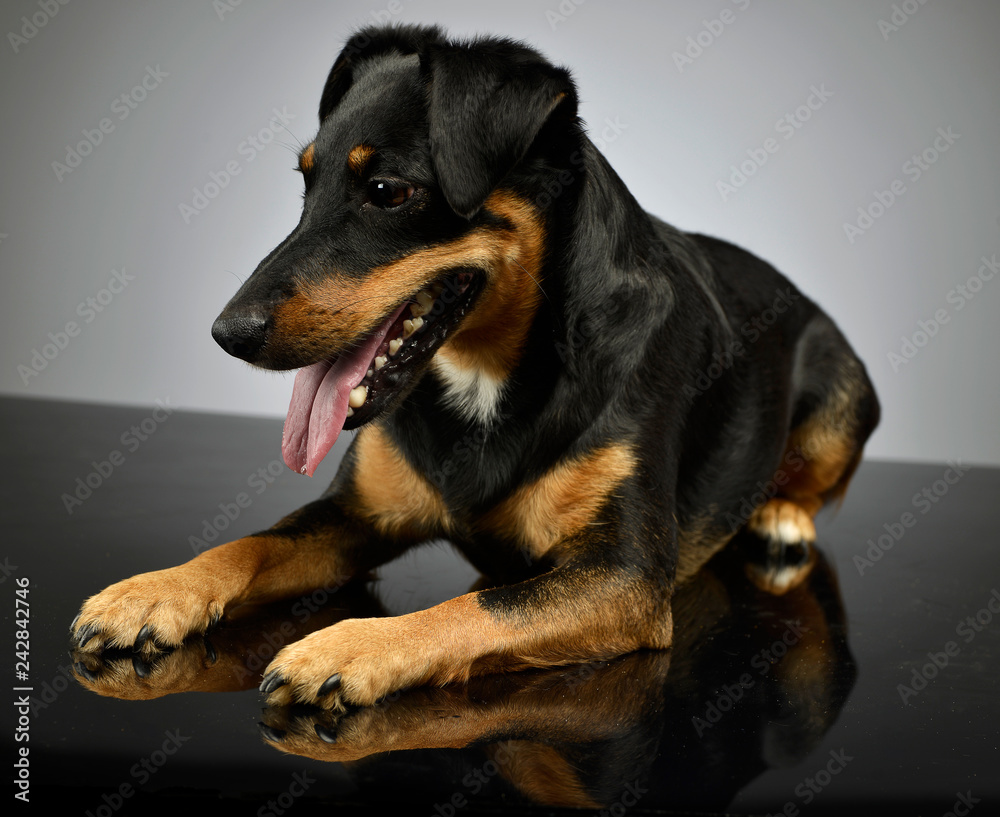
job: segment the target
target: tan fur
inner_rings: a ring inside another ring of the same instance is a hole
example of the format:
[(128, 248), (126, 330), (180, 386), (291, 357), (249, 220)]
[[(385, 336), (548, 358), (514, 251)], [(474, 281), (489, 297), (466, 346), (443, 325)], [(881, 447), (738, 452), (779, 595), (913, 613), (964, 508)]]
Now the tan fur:
[(505, 217), (514, 227), (507, 241), (496, 247), (492, 273), (475, 309), (438, 353), (459, 368), (480, 370), (496, 380), (505, 380), (517, 364), (542, 296), (541, 272), (545, 243), (545, 234), (537, 210), (531, 204), (512, 193), (496, 192), (490, 196), (485, 205), (490, 212)]
[[(102, 635), (79, 647), (97, 650), (106, 647), (126, 648), (133, 645), (140, 630), (147, 624), (154, 625), (159, 646), (178, 647), (188, 634), (202, 632), (228, 608), (244, 603), (269, 601), (324, 586), (337, 586), (356, 571), (358, 566), (346, 563), (339, 551), (330, 547), (321, 533), (292, 538), (266, 533), (242, 538), (210, 549), (184, 564), (167, 569), (137, 575), (112, 585), (85, 602), (76, 623), (77, 630), (99, 621)], [(156, 652), (156, 646), (150, 641), (143, 647), (146, 653)], [(340, 534), (345, 545), (350, 544), (349, 533), (345, 530)]]
[(301, 152), (299, 159), (299, 168), (304, 173), (308, 173), (313, 169), (315, 161), (315, 143), (311, 143)]
[(508, 758), (506, 763), (496, 763), (501, 775), (527, 796), (535, 803), (555, 807), (589, 809), (598, 809), (601, 805), (588, 794), (580, 775), (567, 758), (552, 747), (529, 741), (507, 741), (490, 746), (490, 756)]
[(748, 527), (762, 538), (785, 544), (795, 544), (800, 542), (813, 543), (816, 539), (816, 531), (811, 515), (796, 501), (775, 497), (757, 509), (748, 521)]
[(360, 144), (352, 148), (348, 155), (347, 162), (348, 168), (356, 175), (360, 177), (364, 175), (367, 166), (376, 153), (375, 147), (365, 144)]
[(373, 269), (361, 282), (331, 272), (322, 282), (308, 284), (274, 310), (273, 344), (294, 343), (296, 348), (330, 354), (376, 329), (385, 316), (449, 270), (466, 265), (484, 270), (488, 279), (473, 311), (437, 352), (462, 368), (478, 368), (499, 381), (507, 377), (518, 361), (541, 296), (539, 282), (545, 235), (536, 208), (510, 193), (497, 192), (487, 200), (485, 208), (509, 220), (511, 228), (480, 226), (453, 242), (420, 249), (399, 260)]
[(576, 533), (592, 522), (596, 514), (619, 485), (634, 472), (636, 461), (630, 445), (613, 444), (580, 457), (561, 463), (534, 481), (521, 487), (487, 514), (480, 524), (480, 528), (517, 542), (536, 559), (545, 555), (558, 542)]
[(421, 473), (412, 468), (380, 427), (373, 425), (360, 429), (356, 443), (357, 456), (354, 486), (359, 502), (358, 510), (383, 534), (408, 539), (423, 538), (448, 531), (452, 524), (445, 504), (440, 494)]
[(363, 705), (371, 705), (393, 690), (426, 684), (439, 685), (468, 680), (477, 658), (494, 653), (501, 645), (515, 642), (517, 635), (512, 627), (491, 616), (477, 603), (475, 594), (469, 594), (443, 603), (429, 609), (391, 618), (351, 619), (317, 632), (281, 650), (269, 668), (291, 681), (270, 693), (269, 704), (278, 705), (317, 701), (319, 690), (335, 667), (343, 679), (341, 688), (329, 696), (327, 704), (342, 710), (344, 700)]

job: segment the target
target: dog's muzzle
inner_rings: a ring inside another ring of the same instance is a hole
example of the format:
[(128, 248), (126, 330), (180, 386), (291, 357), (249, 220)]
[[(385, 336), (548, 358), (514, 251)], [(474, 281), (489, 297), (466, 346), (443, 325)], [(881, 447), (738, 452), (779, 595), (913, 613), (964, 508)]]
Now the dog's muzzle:
[(212, 327), (212, 335), (215, 340), (228, 354), (251, 363), (255, 360), (265, 341), (267, 334), (267, 322), (263, 317), (252, 315), (245, 315), (236, 317), (218, 317)]

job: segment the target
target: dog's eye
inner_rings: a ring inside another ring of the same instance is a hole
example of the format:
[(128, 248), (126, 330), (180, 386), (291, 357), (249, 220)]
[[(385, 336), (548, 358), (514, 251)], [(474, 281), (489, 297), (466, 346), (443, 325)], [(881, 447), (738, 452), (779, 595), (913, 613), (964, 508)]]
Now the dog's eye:
[(374, 180), (368, 185), (367, 198), (373, 205), (382, 209), (392, 209), (402, 205), (411, 198), (415, 191), (415, 186), (404, 183), (388, 180)]

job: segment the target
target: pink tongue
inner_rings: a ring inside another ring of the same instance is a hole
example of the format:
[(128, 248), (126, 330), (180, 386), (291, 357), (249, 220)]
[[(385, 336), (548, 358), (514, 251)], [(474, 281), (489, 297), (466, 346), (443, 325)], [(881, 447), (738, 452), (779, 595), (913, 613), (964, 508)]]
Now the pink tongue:
[(348, 412), (350, 392), (363, 380), (382, 342), (406, 306), (405, 303), (372, 335), (357, 348), (344, 352), (332, 361), (323, 361), (300, 369), (295, 378), (292, 395), (283, 431), (282, 452), (286, 466), (297, 472), (312, 476), (319, 464), (333, 446), (341, 431)]

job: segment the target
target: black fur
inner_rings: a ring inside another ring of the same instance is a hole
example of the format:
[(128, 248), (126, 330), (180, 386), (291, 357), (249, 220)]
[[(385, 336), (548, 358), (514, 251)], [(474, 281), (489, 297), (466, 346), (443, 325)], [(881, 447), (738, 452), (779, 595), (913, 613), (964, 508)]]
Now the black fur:
[[(378, 419), (406, 458), (434, 484), (458, 524), (452, 537), (476, 565), (506, 582), (537, 575), (560, 563), (646, 583), (653, 608), (669, 599), (678, 557), (678, 534), (700, 520), (703, 539), (725, 542), (749, 497), (779, 469), (789, 433), (830, 403), (837, 388), (850, 394), (839, 422), (859, 451), (878, 419), (877, 401), (860, 363), (829, 319), (774, 268), (739, 247), (708, 237), (683, 233), (646, 213), (586, 136), (570, 75), (522, 44), (492, 37), (451, 44), (437, 28), (364, 29), (350, 40), (331, 71), (322, 95), (314, 168), (306, 172), (302, 221), (237, 293), (220, 320), (264, 323), (258, 348), (243, 357), (262, 367), (284, 369), (315, 363), (330, 351), (267, 342), (268, 316), (301, 285), (332, 273), (362, 281), (372, 268), (428, 247), (453, 241), (496, 216), (481, 208), (498, 187), (535, 204), (545, 221), (547, 252), (538, 283), (544, 293), (530, 335), (492, 423), (474, 421), (440, 402), (443, 385), (431, 370), (417, 372)], [(478, 530), (475, 520), (514, 490), (565, 460), (616, 441), (631, 441), (641, 460), (635, 472), (605, 507), (592, 533), (534, 563), (512, 543)], [(366, 176), (402, 180), (417, 186), (416, 202), (392, 212), (364, 211), (366, 183), (343, 172), (343, 156), (362, 141), (379, 145), (378, 157)], [(534, 585), (493, 590), (481, 600), (499, 610), (520, 611), (545, 595)], [(355, 460), (349, 453), (331, 493), (350, 483)], [(774, 321), (760, 321), (779, 302)]]

